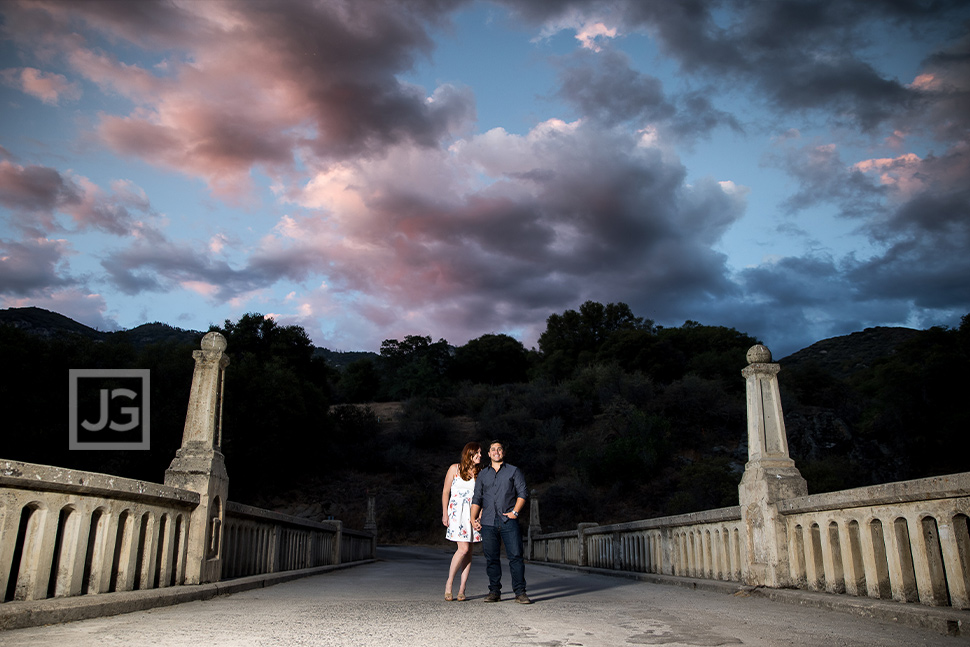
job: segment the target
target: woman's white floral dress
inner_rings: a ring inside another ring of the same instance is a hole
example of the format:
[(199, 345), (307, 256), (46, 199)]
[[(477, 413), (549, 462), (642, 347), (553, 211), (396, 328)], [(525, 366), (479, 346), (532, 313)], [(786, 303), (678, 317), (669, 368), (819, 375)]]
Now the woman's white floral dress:
[(448, 507), (448, 526), (445, 539), (458, 542), (481, 542), (481, 535), (471, 527), (470, 518), (471, 501), (474, 491), (475, 479), (464, 481), (459, 474), (454, 477), (451, 486), (451, 492)]

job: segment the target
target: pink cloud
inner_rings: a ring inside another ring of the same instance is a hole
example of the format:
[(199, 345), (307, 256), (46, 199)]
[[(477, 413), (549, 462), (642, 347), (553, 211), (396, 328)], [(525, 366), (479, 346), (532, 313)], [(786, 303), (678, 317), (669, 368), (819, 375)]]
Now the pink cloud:
[(920, 90), (936, 90), (941, 88), (941, 81), (933, 73), (925, 73), (917, 76), (909, 87)]
[(940, 194), (964, 190), (970, 174), (970, 144), (961, 141), (944, 154), (939, 156), (932, 155), (922, 158), (912, 152), (895, 158), (884, 158), (864, 160), (855, 164), (853, 168), (865, 173), (877, 175), (881, 184), (892, 189), (895, 199), (900, 202), (908, 201), (922, 193), (930, 191)]
[(153, 213), (147, 197), (141, 189), (129, 181), (121, 180), (112, 183), (112, 192), (108, 193), (83, 176), (61, 173), (53, 168), (35, 165), (22, 166), (6, 160), (0, 160), (0, 204), (13, 212), (13, 224), (35, 236), (39, 233), (66, 230), (58, 221), (59, 214), (68, 215), (79, 229), (93, 228), (117, 235), (127, 235), (137, 228), (144, 230), (145, 226), (135, 222), (133, 214), (138, 213), (146, 215)]
[(210, 298), (214, 296), (219, 290), (219, 286), (201, 281), (193, 280), (185, 280), (181, 282), (181, 287)]
[(25, 93), (35, 97), (50, 105), (58, 105), (61, 100), (78, 100), (81, 95), (81, 88), (75, 83), (70, 82), (63, 75), (46, 72), (30, 67), (25, 67), (18, 69), (12, 68), (1, 71), (0, 76), (6, 84), (16, 87)]
[(926, 179), (920, 176), (922, 161), (916, 154), (909, 153), (895, 158), (885, 158), (865, 160), (854, 164), (853, 168), (865, 173), (878, 174), (881, 184), (891, 187), (903, 198), (908, 198), (924, 189)]
[(581, 43), (582, 47), (594, 51), (599, 52), (602, 48), (598, 41), (600, 38), (615, 38), (617, 34), (617, 29), (608, 27), (603, 22), (589, 22), (584, 24), (576, 33), (575, 38)]
[[(14, 21), (47, 21), (47, 30), (75, 36), (64, 39), (63, 52), (74, 69), (103, 88), (112, 88), (138, 104), (129, 114), (105, 114), (97, 128), (102, 140), (116, 151), (204, 179), (220, 197), (241, 200), (251, 185), (249, 174), (256, 167), (276, 180), (293, 171), (295, 156), (324, 164), (359, 154), (373, 155), (389, 143), (410, 142), (429, 147), (469, 123), (474, 113), (469, 92), (444, 86), (432, 94), (399, 81), (396, 76), (411, 67), (415, 54), (431, 50), (426, 28), (448, 9), (443, 6), (421, 18), (408, 4), (226, 2), (212, 0), (198, 3), (144, 4), (136, 12), (126, 3), (74, 3), (36, 6), (14, 17)], [(150, 55), (160, 51), (164, 55), (152, 69), (112, 58), (88, 44), (96, 35), (114, 39), (123, 38)], [(89, 29), (75, 29), (77, 21)]]
[(677, 283), (715, 292), (726, 287), (718, 284), (724, 259), (709, 249), (744, 210), (745, 188), (709, 179), (683, 185), (683, 169), (634, 135), (625, 136), (590, 125), (552, 121), (522, 136), (496, 130), (458, 143), (447, 150), (397, 146), (384, 157), (338, 165), (318, 174), (294, 200), (318, 210), (318, 215), (285, 216), (249, 260), (248, 270), (292, 279), (320, 275), (327, 277), (313, 303), (332, 304), (352, 297), (351, 310), (377, 329), (392, 330), (446, 327), (455, 338), (534, 317), (532, 310), (609, 294), (635, 301), (623, 286), (636, 286), (637, 299), (657, 298)]
[(149, 100), (163, 91), (168, 83), (163, 79), (136, 65), (124, 64), (106, 54), (79, 47), (68, 54), (72, 67), (89, 80), (97, 84), (103, 89), (110, 89), (132, 99), (141, 100)]

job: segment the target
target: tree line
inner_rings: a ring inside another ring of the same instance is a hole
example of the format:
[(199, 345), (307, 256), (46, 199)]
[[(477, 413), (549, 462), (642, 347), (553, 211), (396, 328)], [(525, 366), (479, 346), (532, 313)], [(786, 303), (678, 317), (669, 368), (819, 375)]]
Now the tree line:
[[(253, 313), (211, 328), (226, 335), (231, 363), (226, 375), (223, 441), (233, 500), (272, 508), (294, 499), (316, 501), (320, 513), (360, 525), (367, 493), (380, 495), (381, 524), (403, 542), (436, 536), (441, 476), (466, 440), (505, 439), (512, 462), (523, 469), (541, 496), (543, 525), (548, 529), (566, 529), (583, 520), (607, 523), (737, 504), (737, 486), (747, 457), (744, 381), (745, 352), (759, 340), (736, 329), (688, 321), (679, 327), (664, 327), (633, 313), (627, 304), (587, 302), (576, 309), (550, 315), (534, 350), (505, 334), (487, 334), (458, 347), (419, 334), (383, 341), (379, 354), (364, 356), (338, 370), (319, 355), (305, 331)], [(99, 342), (75, 336), (45, 339), (0, 325), (0, 351), (6, 370), (0, 382), (0, 401), (13, 403), (3, 457), (158, 481), (179, 446), (192, 373), (194, 345), (171, 340), (138, 346), (121, 334)], [(970, 314), (957, 329), (932, 328), (861, 370), (840, 377), (809, 363), (782, 372), (782, 392), (792, 454), (814, 492), (965, 470), (967, 415), (959, 400), (970, 385)], [(69, 452), (66, 445), (68, 368), (148, 368), (152, 370), (151, 452)], [(379, 419), (372, 402), (403, 402), (393, 426)]]

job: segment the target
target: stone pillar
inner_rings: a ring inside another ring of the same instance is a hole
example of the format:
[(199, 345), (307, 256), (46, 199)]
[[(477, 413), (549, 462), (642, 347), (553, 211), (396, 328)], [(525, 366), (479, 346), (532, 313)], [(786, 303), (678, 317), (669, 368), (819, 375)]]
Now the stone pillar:
[(368, 496), (367, 505), (367, 512), (363, 530), (373, 534), (371, 545), (370, 558), (376, 558), (377, 536), (377, 531), (375, 497), (373, 496)]
[(598, 526), (598, 523), (592, 522), (585, 522), (578, 524), (577, 530), (578, 540), (578, 566), (589, 566), (588, 549), (585, 536), (587, 529)]
[(536, 491), (533, 489), (530, 493), (529, 503), (530, 509), (530, 518), (527, 533), (527, 556), (530, 560), (534, 558), (533, 547), (533, 536), (538, 535), (542, 532), (540, 523), (538, 499)]
[(772, 587), (794, 585), (790, 572), (786, 521), (776, 508), (779, 501), (807, 495), (807, 485), (789, 455), (788, 447), (777, 376), (781, 366), (771, 362), (771, 352), (761, 344), (749, 348), (747, 355), (748, 366), (741, 371), (746, 381), (747, 404), (748, 460), (739, 488), (739, 500), (746, 533), (746, 550), (750, 563), (746, 584)]
[(193, 351), (195, 365), (182, 443), (165, 475), (165, 484), (171, 486), (200, 493), (200, 504), (193, 512), (189, 521), (185, 578), (186, 584), (193, 584), (218, 581), (221, 577), (224, 517), (228, 488), (228, 478), (221, 448), (224, 372), (230, 360), (224, 353), (227, 345), (225, 338), (219, 332), (211, 332), (202, 337), (201, 350)]

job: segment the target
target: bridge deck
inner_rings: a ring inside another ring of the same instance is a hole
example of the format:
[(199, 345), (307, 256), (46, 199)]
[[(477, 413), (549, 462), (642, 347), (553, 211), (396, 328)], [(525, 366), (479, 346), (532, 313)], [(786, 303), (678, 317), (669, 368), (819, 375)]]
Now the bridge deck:
[(408, 646), (515, 645), (580, 646), (656, 645), (841, 646), (863, 647), (968, 645), (967, 639), (845, 613), (777, 602), (757, 597), (661, 585), (529, 564), (526, 572), (532, 606), (513, 603), (507, 571), (503, 579), (508, 594), (500, 604), (483, 604), (487, 586), (482, 556), (476, 555), (472, 568), (469, 602), (444, 602), (443, 587), (451, 554), (440, 549), (389, 547), (378, 549), (379, 562), (213, 599), (83, 621), (0, 632), (0, 643), (6, 647), (66, 645), (73, 647), (111, 645), (234, 646)]

